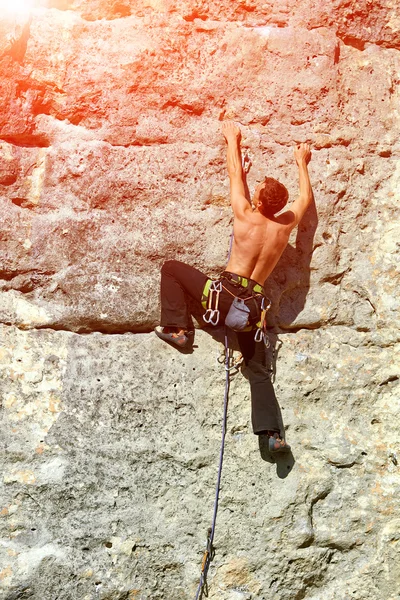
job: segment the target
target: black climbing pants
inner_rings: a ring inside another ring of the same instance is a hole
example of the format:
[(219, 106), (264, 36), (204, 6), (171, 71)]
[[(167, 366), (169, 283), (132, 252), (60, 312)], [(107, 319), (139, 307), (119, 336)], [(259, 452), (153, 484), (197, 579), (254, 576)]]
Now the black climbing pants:
[[(270, 430), (280, 432), (283, 438), (281, 414), (270, 377), (266, 361), (265, 347), (263, 342), (254, 342), (255, 330), (236, 333), (240, 349), (244, 359), (245, 367), (243, 373), (249, 380), (251, 391), (252, 419), (253, 433), (260, 434)], [(208, 277), (198, 270), (182, 262), (172, 260), (164, 262), (161, 272), (161, 327), (177, 327), (187, 329), (191, 329), (191, 318), (188, 303), (189, 297), (200, 304), (202, 293)], [(223, 323), (234, 297), (228, 292), (223, 289), (220, 295), (219, 305), (220, 315), (219, 325)], [(233, 294), (237, 293), (237, 285), (225, 280), (224, 284)]]

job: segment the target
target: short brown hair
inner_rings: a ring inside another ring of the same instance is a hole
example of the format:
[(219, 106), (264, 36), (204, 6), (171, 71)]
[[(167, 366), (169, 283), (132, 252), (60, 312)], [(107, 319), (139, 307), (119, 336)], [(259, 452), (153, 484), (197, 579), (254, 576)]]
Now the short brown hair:
[(265, 187), (260, 191), (259, 200), (262, 205), (259, 209), (264, 216), (271, 218), (278, 212), (283, 209), (287, 202), (289, 194), (285, 186), (278, 181), (269, 177), (265, 177)]

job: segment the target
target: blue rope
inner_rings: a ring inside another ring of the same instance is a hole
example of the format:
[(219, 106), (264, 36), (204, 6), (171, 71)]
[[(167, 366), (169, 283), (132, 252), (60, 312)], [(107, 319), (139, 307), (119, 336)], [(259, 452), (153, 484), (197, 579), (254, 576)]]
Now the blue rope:
[[(203, 561), (202, 570), (195, 600), (201, 600), (204, 592), (208, 597), (207, 582), (207, 577), (210, 564), (214, 557), (214, 551), (213, 544), (216, 522), (218, 508), (220, 487), (222, 472), (222, 468), (225, 444), (227, 417), (228, 404), (230, 380), (229, 351), (228, 342), (227, 327), (225, 327), (225, 334), (224, 338), (225, 348), (225, 369), (226, 373), (225, 384), (224, 404), (222, 428), (222, 435), (220, 451), (219, 464), (214, 504), (212, 524), (208, 531), (206, 552)], [(233, 228), (232, 230), (229, 245), (227, 261), (229, 261), (231, 255), (234, 238)]]
[(211, 527), (208, 531), (207, 548), (203, 565), (199, 584), (195, 598), (195, 600), (201, 599), (204, 591), (207, 598), (208, 595), (207, 586), (207, 576), (210, 564), (214, 557), (214, 551), (213, 544), (216, 522), (218, 508), (222, 469), (225, 444), (228, 404), (230, 380), (229, 351), (227, 329), (225, 326), (225, 334), (224, 338), (225, 346), (225, 370), (226, 372), (225, 383), (224, 406), (222, 428), (222, 435), (220, 451), (218, 474), (216, 488), (212, 523)]

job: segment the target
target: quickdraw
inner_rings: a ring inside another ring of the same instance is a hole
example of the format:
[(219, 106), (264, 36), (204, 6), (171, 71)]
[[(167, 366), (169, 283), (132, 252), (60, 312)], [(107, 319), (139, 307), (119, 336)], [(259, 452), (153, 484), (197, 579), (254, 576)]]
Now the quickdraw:
[(266, 330), (266, 312), (270, 309), (271, 305), (271, 301), (265, 297), (263, 297), (261, 307), (261, 315), (259, 323), (257, 325), (257, 329), (254, 338), (255, 341), (258, 342), (264, 341), (265, 346), (268, 348), (270, 345)]
[(220, 312), (218, 308), (219, 304), (219, 298), (222, 291), (222, 285), (221, 281), (212, 281), (212, 282), (209, 288), (208, 297), (207, 309), (205, 314), (202, 319), (207, 323), (208, 323), (214, 326), (218, 325), (219, 320), (220, 316)]

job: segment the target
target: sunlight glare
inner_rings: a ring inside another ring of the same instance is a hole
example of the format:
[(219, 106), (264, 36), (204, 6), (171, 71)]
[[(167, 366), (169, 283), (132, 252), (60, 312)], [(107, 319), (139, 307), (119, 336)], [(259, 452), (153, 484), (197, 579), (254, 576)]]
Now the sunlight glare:
[(0, 17), (15, 14), (28, 13), (33, 7), (35, 3), (35, 0), (0, 0)]

